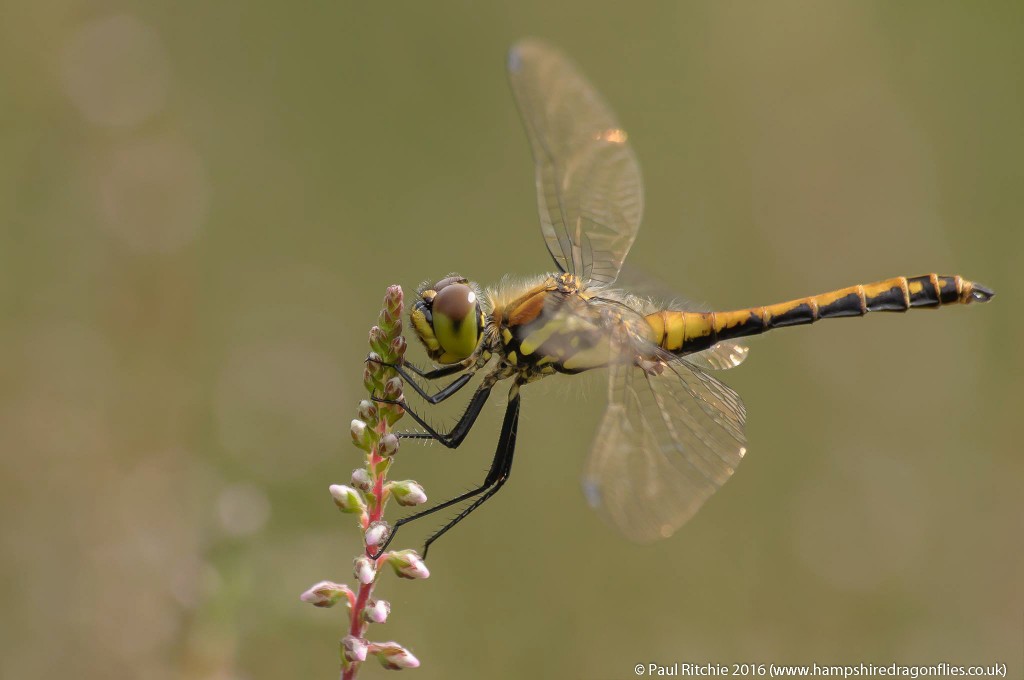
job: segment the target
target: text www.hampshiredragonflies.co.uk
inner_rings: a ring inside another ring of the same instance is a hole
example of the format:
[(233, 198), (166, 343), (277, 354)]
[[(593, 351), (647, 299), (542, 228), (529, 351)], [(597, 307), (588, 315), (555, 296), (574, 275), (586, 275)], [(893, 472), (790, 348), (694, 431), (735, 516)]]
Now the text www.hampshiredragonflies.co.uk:
[(999, 677), (1006, 677), (1007, 667), (1005, 663), (996, 663), (984, 665), (962, 665), (943, 663), (928, 665), (907, 665), (895, 664), (883, 665), (869, 664), (845, 665), (823, 664), (786, 665), (770, 663), (725, 664), (676, 662), (667, 664), (651, 663), (637, 663), (634, 668), (635, 676), (666, 677), (810, 677), (855, 678), (895, 677), (900, 678)]

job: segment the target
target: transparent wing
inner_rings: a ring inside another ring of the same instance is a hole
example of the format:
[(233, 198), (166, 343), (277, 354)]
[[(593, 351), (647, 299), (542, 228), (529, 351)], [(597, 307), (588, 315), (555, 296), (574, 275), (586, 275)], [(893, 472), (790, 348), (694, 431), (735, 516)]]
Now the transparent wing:
[(656, 359), (645, 368), (622, 361), (610, 367), (609, 402), (584, 472), (584, 490), (590, 503), (627, 537), (638, 542), (648, 542), (671, 535), (695, 514), (702, 504), (730, 478), (746, 451), (744, 431), (745, 409), (737, 393), (700, 369), (672, 355), (654, 350)]
[[(626, 264), (621, 271), (616, 284), (629, 292), (625, 293), (613, 291), (607, 294), (615, 295), (628, 303), (631, 308), (643, 314), (647, 314), (664, 309), (695, 311), (711, 311), (711, 307), (705, 303), (699, 303), (674, 294), (670, 287), (649, 273)], [(704, 370), (726, 370), (740, 365), (748, 356), (749, 348), (745, 343), (730, 340), (721, 342), (705, 350), (685, 356), (686, 361)]]
[[(707, 370), (726, 370), (740, 365), (746, 358), (749, 352), (749, 347), (739, 342), (729, 340), (720, 342), (707, 349), (683, 357), (684, 361), (700, 369)], [(627, 316), (631, 318), (634, 325), (642, 323), (641, 317), (658, 311), (665, 307), (654, 303), (650, 298), (634, 294), (632, 289), (628, 292), (610, 289), (602, 291), (595, 299), (597, 303), (608, 305), (625, 312)], [(700, 311), (710, 311), (706, 306), (688, 302), (679, 298), (674, 298), (667, 308)]]
[(557, 267), (597, 286), (608, 285), (614, 281), (634, 240), (642, 218), (643, 202), (642, 182), (636, 157), (626, 140), (627, 136), (602, 98), (564, 55), (540, 41), (528, 38), (510, 49), (508, 64), (510, 84), (530, 141), (536, 166), (538, 205), (543, 236)]
[(733, 341), (722, 341), (705, 350), (681, 357), (683, 361), (703, 370), (726, 370), (738, 366), (748, 357), (749, 347), (744, 344)]

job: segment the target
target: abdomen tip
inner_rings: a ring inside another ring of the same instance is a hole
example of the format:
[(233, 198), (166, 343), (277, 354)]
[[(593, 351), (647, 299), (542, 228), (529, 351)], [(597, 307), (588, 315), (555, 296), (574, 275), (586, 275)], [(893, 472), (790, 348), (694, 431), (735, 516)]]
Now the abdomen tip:
[(995, 291), (981, 284), (972, 281), (971, 300), (969, 301), (983, 302), (987, 302), (995, 295)]

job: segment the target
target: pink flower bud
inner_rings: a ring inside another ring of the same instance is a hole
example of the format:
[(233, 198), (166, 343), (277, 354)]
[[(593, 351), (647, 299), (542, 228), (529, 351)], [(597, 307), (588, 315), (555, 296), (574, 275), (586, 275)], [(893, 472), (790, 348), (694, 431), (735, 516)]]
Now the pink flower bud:
[(317, 607), (327, 608), (333, 606), (344, 597), (346, 605), (351, 606), (354, 596), (351, 590), (345, 585), (327, 581), (321, 581), (310, 588), (301, 594), (300, 599)]
[(398, 576), (402, 578), (413, 579), (425, 579), (429, 577), (429, 571), (422, 559), (413, 549), (393, 552), (387, 554), (387, 559)]
[(361, 662), (365, 661), (369, 647), (369, 643), (364, 639), (348, 635), (341, 640), (342, 652), (346, 660), (350, 662)]
[(367, 621), (379, 624), (386, 622), (391, 610), (390, 604), (386, 601), (382, 600), (376, 600), (367, 606), (364, 610), (364, 615)]
[(371, 424), (377, 422), (378, 412), (376, 404), (369, 400), (362, 400), (359, 404), (357, 410), (357, 415), (364, 421)]
[(387, 537), (390, 531), (390, 528), (386, 521), (379, 520), (374, 522), (370, 523), (365, 532), (364, 537), (365, 544), (371, 548), (381, 544)]
[(373, 582), (376, 576), (375, 562), (365, 555), (361, 555), (354, 560), (354, 575), (361, 584), (367, 585)]
[(398, 451), (399, 445), (399, 438), (393, 433), (388, 432), (381, 439), (378, 448), (378, 454), (387, 457), (393, 456)]
[(384, 386), (384, 397), (388, 399), (397, 401), (402, 399), (402, 390), (403, 384), (401, 378), (396, 376), (389, 379)]
[(371, 643), (369, 646), (369, 652), (376, 656), (385, 669), (393, 670), (397, 670), (409, 668), (417, 668), (420, 664), (419, 660), (406, 649), (394, 641), (382, 643)]
[(363, 468), (359, 468), (352, 471), (351, 482), (353, 487), (362, 491), (367, 492), (372, 488), (373, 481), (367, 470)]
[(407, 342), (403, 336), (399, 336), (390, 342), (390, 350), (397, 358), (401, 359), (404, 355), (407, 348)]

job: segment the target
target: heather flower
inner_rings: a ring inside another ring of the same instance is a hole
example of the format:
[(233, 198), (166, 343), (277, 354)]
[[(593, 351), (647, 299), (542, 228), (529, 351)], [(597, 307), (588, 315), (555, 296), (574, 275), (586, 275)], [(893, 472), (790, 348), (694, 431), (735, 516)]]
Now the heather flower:
[(366, 639), (370, 625), (384, 623), (390, 615), (390, 603), (373, 596), (381, 566), (387, 561), (398, 576), (407, 579), (423, 579), (430, 576), (426, 566), (414, 550), (401, 550), (374, 557), (390, 539), (391, 527), (382, 517), (388, 500), (393, 497), (400, 506), (411, 506), (425, 503), (427, 496), (422, 486), (411, 480), (388, 482), (386, 478), (399, 450), (400, 439), (389, 429), (405, 414), (400, 403), (376, 403), (374, 397), (396, 402), (403, 400), (403, 382), (391, 366), (402, 363), (407, 345), (402, 333), (403, 294), (399, 286), (390, 286), (377, 325), (372, 327), (369, 334), (370, 352), (362, 372), (363, 384), (370, 398), (360, 401), (350, 425), (352, 442), (365, 453), (364, 465), (352, 471), (351, 485), (335, 484), (329, 487), (334, 504), (344, 513), (359, 515), (366, 549), (353, 560), (353, 575), (359, 587), (354, 591), (347, 586), (329, 581), (318, 582), (299, 597), (304, 601), (324, 609), (343, 601), (349, 613), (348, 632), (341, 640), (342, 680), (352, 680), (367, 657), (373, 654), (386, 669), (417, 668), (420, 661), (396, 641), (377, 643)]

